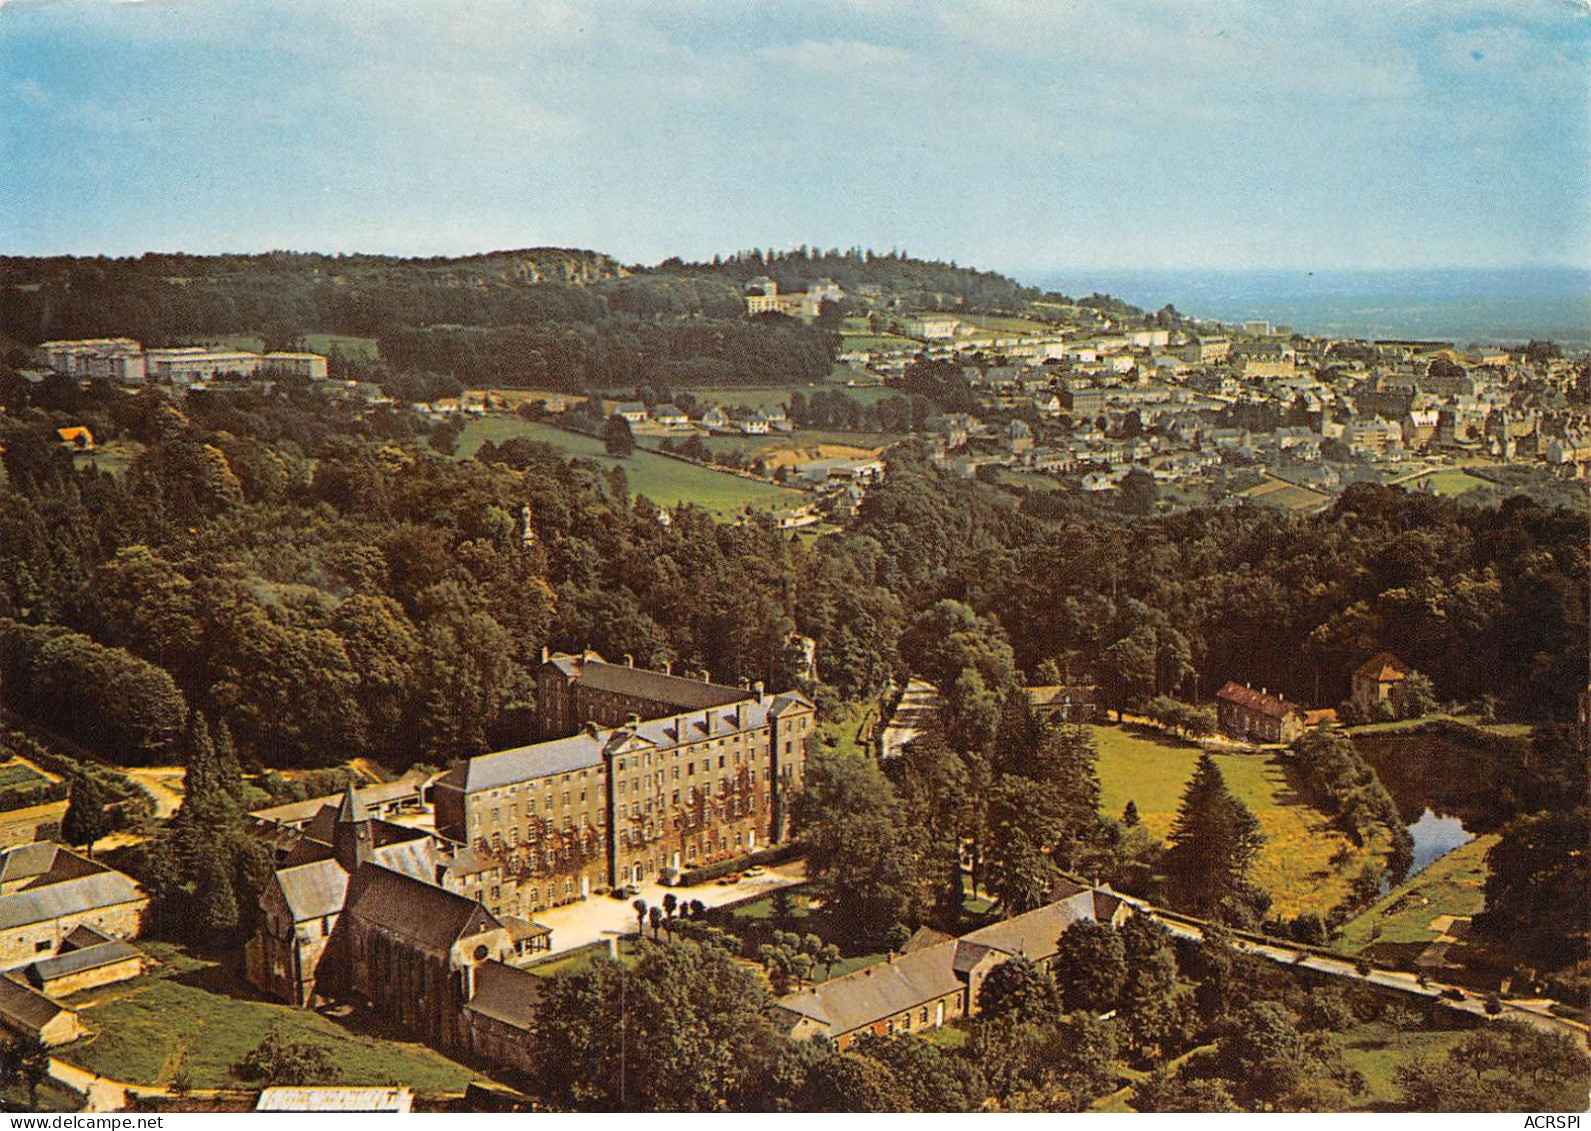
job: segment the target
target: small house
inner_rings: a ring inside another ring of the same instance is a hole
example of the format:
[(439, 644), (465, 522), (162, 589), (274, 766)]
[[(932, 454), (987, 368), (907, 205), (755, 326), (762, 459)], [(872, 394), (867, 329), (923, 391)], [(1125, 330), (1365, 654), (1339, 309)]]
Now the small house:
[(1256, 690), (1246, 685), (1228, 682), (1217, 695), (1218, 724), (1220, 731), (1228, 737), (1245, 742), (1271, 744), (1284, 744), (1293, 742), (1303, 734), (1305, 727), (1305, 713), (1303, 709), (1278, 696), (1271, 695), (1264, 689)]

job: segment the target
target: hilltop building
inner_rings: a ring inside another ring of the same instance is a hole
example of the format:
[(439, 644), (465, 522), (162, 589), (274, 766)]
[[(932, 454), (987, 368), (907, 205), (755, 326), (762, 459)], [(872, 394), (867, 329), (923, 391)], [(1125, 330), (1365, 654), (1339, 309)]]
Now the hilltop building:
[(79, 379), (109, 380), (122, 385), (142, 385), (151, 380), (178, 386), (219, 378), (288, 375), (313, 380), (326, 380), (328, 373), (326, 356), (302, 352), (258, 352), (197, 347), (182, 347), (146, 350), (138, 341), (127, 338), (47, 341), (38, 346), (45, 366), (59, 374)]

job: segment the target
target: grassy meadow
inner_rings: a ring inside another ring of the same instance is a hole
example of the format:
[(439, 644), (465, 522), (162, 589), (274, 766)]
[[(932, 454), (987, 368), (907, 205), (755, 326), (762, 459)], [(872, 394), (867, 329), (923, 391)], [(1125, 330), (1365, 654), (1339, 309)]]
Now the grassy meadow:
[(456, 453), (462, 458), (471, 458), (487, 439), (496, 443), (517, 436), (549, 444), (568, 456), (594, 460), (606, 470), (622, 466), (632, 491), (668, 508), (683, 503), (697, 504), (720, 518), (734, 517), (748, 510), (771, 511), (802, 505), (806, 500), (805, 493), (693, 465), (638, 448), (630, 458), (621, 460), (607, 456), (600, 438), (570, 432), (548, 425), (511, 417), (492, 417), (467, 423)]
[[(1371, 849), (1357, 847), (1294, 789), (1278, 759), (1266, 753), (1218, 753), (1213, 756), (1230, 790), (1258, 819), (1266, 841), (1250, 873), (1250, 880), (1273, 895), (1271, 914), (1290, 918), (1308, 909), (1324, 914), (1347, 895), (1350, 881), (1370, 858)], [(1197, 747), (1136, 728), (1092, 726), (1098, 748), (1102, 811), (1118, 818), (1129, 800), (1135, 802), (1145, 828), (1164, 841), (1200, 754)]]
[(55, 1051), (54, 1055), (66, 1062), (118, 1081), (165, 1086), (184, 1071), (193, 1088), (237, 1086), (228, 1070), (275, 1029), (285, 1041), (308, 1041), (324, 1046), (341, 1072), (341, 1083), (348, 1086), (408, 1085), (423, 1093), (458, 1093), (481, 1075), (416, 1042), (387, 1038), (314, 1012), (259, 1000), (230, 967), (169, 945), (146, 941), (140, 945), (163, 963), (152, 972), (127, 983), (88, 990), (68, 1000), (94, 1035)]

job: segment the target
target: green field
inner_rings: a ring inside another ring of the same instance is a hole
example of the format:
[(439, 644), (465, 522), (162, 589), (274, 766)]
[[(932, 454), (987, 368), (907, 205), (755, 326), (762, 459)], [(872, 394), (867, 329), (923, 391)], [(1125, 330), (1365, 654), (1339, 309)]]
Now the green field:
[(1438, 713), (1417, 718), (1370, 724), (1347, 728), (1351, 736), (1366, 734), (1370, 735), (1395, 733), (1414, 729), (1432, 721), (1450, 720), (1486, 733), (1508, 738), (1529, 737), (1535, 728), (1532, 723), (1506, 722), (1485, 722), (1475, 716)]
[(143, 450), (143, 445), (133, 441), (113, 440), (89, 452), (77, 452), (73, 454), (74, 467), (79, 470), (93, 467), (118, 478), (123, 476), (133, 461)]
[(1343, 926), (1336, 948), (1349, 953), (1388, 947), (1385, 959), (1412, 952), (1411, 943), (1422, 947), (1438, 937), (1429, 924), (1440, 915), (1472, 916), (1484, 906), (1485, 855), (1500, 837), (1488, 833), (1448, 853)]
[(629, 459), (619, 460), (607, 456), (600, 439), (513, 417), (492, 417), (468, 422), (461, 437), (457, 452), (460, 458), (471, 458), (487, 439), (497, 443), (516, 436), (550, 444), (568, 456), (596, 460), (605, 471), (618, 465), (623, 468), (632, 492), (644, 495), (657, 504), (670, 507), (683, 503), (697, 504), (720, 518), (740, 515), (748, 508), (757, 511), (780, 510), (805, 504), (805, 493), (697, 466), (638, 448)]
[[(1230, 791), (1252, 811), (1267, 838), (1248, 878), (1273, 896), (1272, 914), (1290, 918), (1307, 909), (1324, 914), (1347, 894), (1349, 883), (1370, 857), (1370, 850), (1355, 847), (1345, 835), (1330, 826), (1327, 818), (1300, 798), (1273, 756), (1256, 753), (1213, 755)], [(1199, 755), (1198, 748), (1131, 728), (1091, 726), (1099, 750), (1098, 773), (1101, 785), (1101, 810), (1118, 818), (1129, 799), (1135, 803), (1145, 827), (1161, 840), (1167, 836)], [(1333, 867), (1332, 858), (1341, 851), (1344, 861)]]
[(841, 353), (857, 350), (870, 350), (905, 348), (919, 348), (924, 344), (914, 339), (892, 334), (874, 334), (873, 333), (842, 333)]
[(338, 353), (350, 359), (375, 360), (380, 356), (377, 339), (328, 333), (304, 334), (304, 345), (309, 351), (324, 354)]
[(1458, 469), (1436, 471), (1410, 480), (1403, 485), (1411, 489), (1432, 490), (1435, 494), (1446, 497), (1458, 496), (1476, 488), (1493, 488), (1494, 484)]
[[(779, 453), (800, 450), (813, 450), (823, 445), (838, 445), (850, 448), (873, 450), (895, 442), (903, 437), (896, 434), (864, 433), (803, 429), (789, 433), (764, 436), (703, 436), (703, 442), (715, 455), (737, 450), (743, 452), (748, 459), (761, 458), (766, 459)], [(644, 437), (648, 446), (659, 443), (661, 438)]]
[(172, 945), (147, 942), (140, 945), (164, 964), (152, 973), (122, 984), (89, 990), (68, 1000), (95, 1035), (54, 1052), (59, 1059), (107, 1077), (126, 1082), (165, 1085), (184, 1070), (193, 1088), (231, 1087), (238, 1082), (227, 1073), (275, 1027), (285, 1041), (307, 1040), (325, 1046), (341, 1073), (340, 1083), (351, 1086), (408, 1085), (424, 1093), (459, 1092), (481, 1075), (411, 1040), (389, 1040), (310, 1011), (251, 999), (255, 993), (231, 969), (211, 959), (195, 957)]
[(728, 408), (738, 407), (757, 410), (788, 406), (793, 388), (786, 386), (768, 386), (764, 387), (692, 387), (679, 390), (692, 396), (699, 406), (722, 406)]

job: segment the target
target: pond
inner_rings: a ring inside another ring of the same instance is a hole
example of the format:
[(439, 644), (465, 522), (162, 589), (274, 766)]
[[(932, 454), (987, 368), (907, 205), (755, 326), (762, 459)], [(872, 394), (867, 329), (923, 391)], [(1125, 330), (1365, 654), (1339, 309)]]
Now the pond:
[(1459, 816), (1439, 815), (1428, 805), (1417, 821), (1407, 827), (1413, 839), (1413, 861), (1409, 875), (1417, 874), (1441, 857), (1474, 839), (1474, 834), (1466, 830)]

